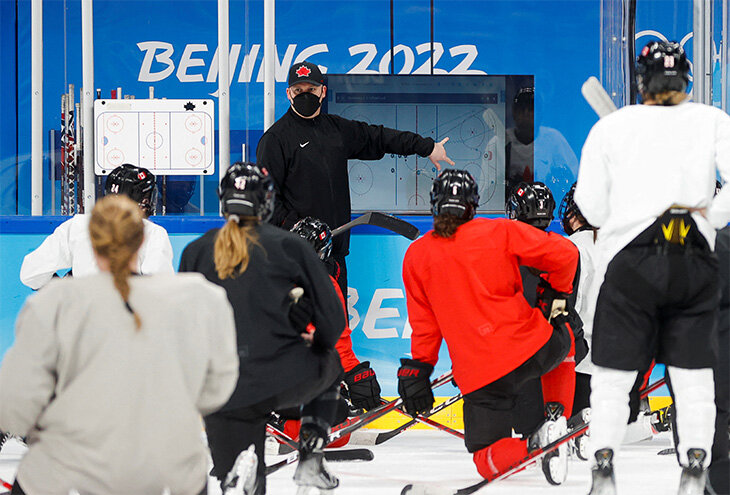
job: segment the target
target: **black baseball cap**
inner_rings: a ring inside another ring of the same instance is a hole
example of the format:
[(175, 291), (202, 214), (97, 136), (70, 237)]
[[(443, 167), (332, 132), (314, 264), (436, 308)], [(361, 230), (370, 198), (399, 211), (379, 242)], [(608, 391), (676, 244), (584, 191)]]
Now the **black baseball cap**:
[(297, 83), (304, 82), (310, 83), (318, 86), (324, 84), (324, 78), (320, 70), (317, 65), (306, 61), (291, 65), (293, 66), (289, 69), (288, 78), (288, 86), (290, 87)]

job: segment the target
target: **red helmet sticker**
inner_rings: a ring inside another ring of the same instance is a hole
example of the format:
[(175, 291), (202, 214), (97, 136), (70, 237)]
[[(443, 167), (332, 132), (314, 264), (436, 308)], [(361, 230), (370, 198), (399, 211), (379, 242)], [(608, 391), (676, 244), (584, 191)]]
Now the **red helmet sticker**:
[(324, 231), (320, 233), (319, 238), (320, 240), (324, 240), (326, 237), (326, 231), (325, 233)]
[(524, 191), (521, 187), (519, 190), (518, 188), (517, 195), (521, 197), (522, 195), (523, 197)]
[(646, 56), (648, 54), (649, 50), (649, 46), (648, 45), (644, 47), (641, 53), (642, 56)]
[(311, 71), (307, 66), (301, 65), (296, 71), (297, 76), (300, 77), (306, 77), (310, 75)]
[(139, 172), (137, 176), (139, 180), (144, 180), (146, 178), (146, 174), (143, 172)]

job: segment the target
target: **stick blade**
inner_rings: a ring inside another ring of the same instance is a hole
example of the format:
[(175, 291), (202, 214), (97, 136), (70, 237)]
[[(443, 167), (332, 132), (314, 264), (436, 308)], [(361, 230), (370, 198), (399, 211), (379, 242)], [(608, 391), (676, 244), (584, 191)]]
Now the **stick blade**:
[(453, 495), (457, 493), (455, 490), (421, 484), (408, 484), (401, 490), (401, 495)]
[(589, 104), (600, 117), (603, 117), (617, 110), (616, 106), (597, 78), (592, 76), (586, 80), (581, 89), (581, 93)]
[(417, 239), (420, 234), (420, 232), (417, 227), (405, 221), (391, 215), (380, 212), (372, 212), (371, 216), (368, 223), (371, 225), (377, 226), (399, 234), (411, 240)]

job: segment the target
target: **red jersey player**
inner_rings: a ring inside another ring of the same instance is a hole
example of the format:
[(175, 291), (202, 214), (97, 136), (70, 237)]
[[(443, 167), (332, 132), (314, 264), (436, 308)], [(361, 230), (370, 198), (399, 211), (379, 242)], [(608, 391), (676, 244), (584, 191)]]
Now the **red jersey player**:
[[(513, 220), (473, 218), (479, 199), (476, 182), (467, 171), (450, 169), (441, 173), (432, 185), (431, 200), (435, 228), (410, 245), (404, 260), (403, 277), (406, 291), (409, 321), (412, 327), (412, 359), (401, 359), (398, 390), (409, 414), (430, 411), (434, 401), (429, 382), (442, 340), (446, 341), (452, 362), (454, 378), (464, 398), (465, 444), (482, 476), (491, 480), (532, 450), (549, 443), (567, 431), (565, 414), (571, 411), (574, 388), (574, 338), (563, 312), (556, 308), (564, 306), (577, 268), (578, 251), (568, 239)], [(511, 438), (517, 391), (524, 382), (535, 377), (541, 377), (548, 419), (525, 439)], [(519, 269), (520, 265), (533, 267), (544, 274), (537, 308), (532, 308), (524, 298)], [(567, 447), (562, 447), (543, 459), (543, 470), (549, 483), (560, 484), (565, 478), (567, 467)]]

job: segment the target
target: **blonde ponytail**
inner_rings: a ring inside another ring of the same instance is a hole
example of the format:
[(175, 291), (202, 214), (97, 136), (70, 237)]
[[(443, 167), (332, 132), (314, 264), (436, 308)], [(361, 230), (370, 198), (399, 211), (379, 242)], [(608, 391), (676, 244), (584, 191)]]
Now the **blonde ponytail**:
[[(259, 223), (258, 217), (244, 217), (240, 218), (236, 215), (230, 215), (226, 223), (217, 234), (214, 247), (214, 262), (219, 279), (233, 278), (245, 272), (250, 259), (250, 249), (253, 244), (258, 244), (258, 236), (256, 232), (256, 227)], [(238, 273), (234, 273), (238, 266)]]
[(130, 264), (135, 258), (144, 238), (144, 227), (142, 213), (138, 205), (124, 195), (111, 195), (103, 198), (97, 202), (92, 211), (89, 226), (89, 233), (93, 249), (97, 255), (108, 260), (115, 287), (120, 294), (127, 308), (133, 315), (137, 331), (141, 326), (141, 320), (129, 304), (130, 287), (128, 278), (131, 274)]

